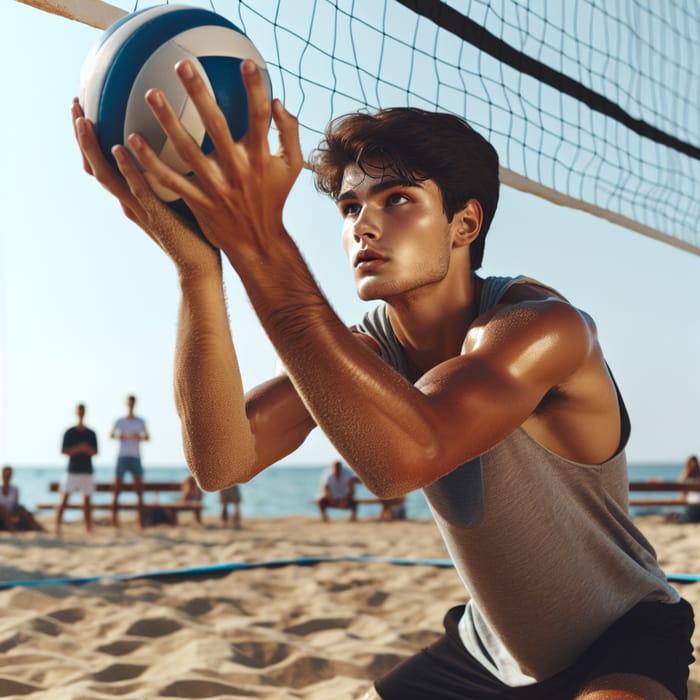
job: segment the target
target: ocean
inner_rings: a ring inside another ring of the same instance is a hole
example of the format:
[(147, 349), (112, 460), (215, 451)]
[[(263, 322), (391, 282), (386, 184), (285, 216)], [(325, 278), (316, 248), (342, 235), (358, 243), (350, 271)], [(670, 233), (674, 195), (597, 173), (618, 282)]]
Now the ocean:
[[(242, 497), (241, 511), (243, 517), (277, 517), (289, 515), (319, 516), (315, 501), (319, 488), (319, 480), (325, 466), (305, 466), (275, 465), (264, 471), (248, 483), (240, 486)], [(40, 467), (23, 466), (15, 467), (13, 481), (19, 488), (22, 503), (32, 511), (37, 502), (54, 502), (58, 495), (49, 493), (48, 484), (52, 481), (60, 481), (66, 471), (64, 467)], [(634, 481), (655, 478), (666, 480), (675, 480), (683, 467), (681, 463), (645, 463), (629, 465), (630, 479)], [(159, 481), (179, 481), (189, 473), (185, 466), (169, 467), (149, 467), (146, 463), (146, 480)], [(408, 517), (418, 519), (432, 517), (421, 490), (407, 495), (406, 509)], [(218, 493), (204, 493), (204, 514), (215, 515), (219, 513)], [(114, 467), (98, 467), (95, 471), (96, 481), (112, 481)], [(379, 513), (379, 506), (367, 505), (362, 507), (359, 517), (370, 518)], [(659, 508), (633, 508), (633, 516), (663, 511)], [(66, 510), (65, 520), (79, 519), (81, 515), (79, 510)], [(358, 486), (357, 497), (371, 497), (364, 487)], [(331, 517), (348, 517), (344, 512), (330, 510)], [(71, 502), (78, 503), (81, 498), (77, 493), (71, 496)], [(124, 493), (120, 498), (125, 500), (134, 499), (132, 494)], [(163, 493), (161, 500), (174, 497)], [(654, 494), (644, 494), (650, 497)]]

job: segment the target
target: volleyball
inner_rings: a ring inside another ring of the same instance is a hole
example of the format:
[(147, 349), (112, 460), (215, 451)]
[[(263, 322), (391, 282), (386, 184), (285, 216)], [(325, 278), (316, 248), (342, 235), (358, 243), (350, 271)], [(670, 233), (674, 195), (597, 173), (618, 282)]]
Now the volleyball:
[[(161, 5), (125, 15), (106, 30), (90, 50), (81, 72), (79, 101), (85, 116), (94, 123), (101, 150), (114, 165), (111, 149), (116, 144), (128, 145), (127, 136), (139, 132), (163, 161), (182, 174), (188, 174), (189, 168), (180, 158), (144, 100), (145, 93), (156, 86), (163, 92), (185, 127), (206, 154), (212, 152), (213, 145), (195, 108), (174, 72), (174, 66), (180, 60), (189, 59), (201, 76), (224, 114), (234, 139), (239, 139), (245, 134), (248, 124), (247, 96), (240, 72), (240, 63), (247, 58), (252, 59), (259, 67), (271, 99), (272, 91), (267, 66), (259, 52), (243, 31), (227, 19), (212, 11), (181, 5)], [(146, 173), (147, 179), (159, 197), (182, 213), (190, 212), (176, 193), (160, 186)]]

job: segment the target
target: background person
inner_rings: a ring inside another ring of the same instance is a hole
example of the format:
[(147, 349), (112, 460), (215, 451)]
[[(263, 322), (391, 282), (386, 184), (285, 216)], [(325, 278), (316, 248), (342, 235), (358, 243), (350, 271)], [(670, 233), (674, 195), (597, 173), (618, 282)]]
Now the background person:
[(97, 434), (83, 423), (86, 410), (84, 404), (78, 404), (76, 411), (78, 419), (77, 424), (66, 431), (63, 438), (62, 447), (62, 454), (67, 455), (69, 459), (67, 470), (62, 486), (62, 496), (56, 511), (56, 521), (55, 526), (57, 535), (61, 529), (63, 514), (71, 493), (77, 491), (83, 495), (83, 510), (85, 527), (88, 532), (92, 530), (91, 509), (91, 496), (93, 492), (93, 470), (92, 457), (98, 453)]
[(351, 470), (344, 466), (341, 462), (336, 460), (331, 466), (322, 472), (320, 479), (320, 491), (317, 502), (323, 522), (328, 522), (327, 508), (331, 507), (339, 509), (346, 509), (351, 511), (350, 520), (355, 521), (357, 517), (357, 505), (354, 494), (354, 488), (358, 480)]
[(116, 528), (118, 524), (118, 502), (122, 484), (126, 474), (130, 473), (134, 482), (137, 496), (138, 520), (140, 527), (144, 527), (143, 496), (143, 479), (144, 471), (141, 460), (140, 449), (140, 443), (149, 439), (145, 421), (133, 413), (136, 401), (135, 396), (131, 395), (127, 397), (127, 416), (117, 419), (110, 434), (111, 438), (120, 441), (113, 488), (112, 523)]
[(11, 466), (7, 465), (2, 468), (2, 483), (0, 487), (0, 527), (12, 532), (17, 531), (45, 531), (44, 527), (36, 520), (33, 514), (21, 505), (19, 489), (16, 485), (12, 483), (13, 470)]
[(232, 523), (237, 529), (241, 524), (241, 509), (240, 505), (242, 500), (240, 489), (237, 483), (219, 491), (219, 499), (221, 507), (221, 519), (222, 525), (228, 524), (228, 506), (232, 504)]
[(381, 510), (377, 520), (383, 521), (406, 520), (406, 515), (405, 496), (401, 496), (393, 499), (386, 499), (381, 501)]
[[(195, 479), (192, 475), (188, 475), (181, 483), (181, 499), (183, 503), (199, 503), (201, 504), (203, 496), (202, 492)], [(198, 523), (202, 522), (201, 508), (193, 511), (195, 518)]]
[[(700, 522), (700, 491), (687, 491), (683, 493), (683, 498), (687, 504), (685, 515), (685, 519), (689, 522)], [(700, 464), (697, 455), (689, 456), (679, 477), (679, 481), (687, 483), (700, 484)]]

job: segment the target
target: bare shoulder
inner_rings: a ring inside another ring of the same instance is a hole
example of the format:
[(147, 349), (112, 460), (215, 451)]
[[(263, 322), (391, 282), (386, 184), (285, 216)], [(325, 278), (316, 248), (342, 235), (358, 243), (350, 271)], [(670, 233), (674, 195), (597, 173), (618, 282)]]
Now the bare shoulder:
[(592, 318), (552, 290), (545, 287), (527, 283), (513, 285), (499, 304), (477, 318), (471, 326), (465, 342), (464, 352), (493, 352), (497, 350), (510, 356), (526, 354), (533, 359), (552, 358), (558, 354), (564, 354), (575, 364), (582, 362), (597, 346), (596, 328)]

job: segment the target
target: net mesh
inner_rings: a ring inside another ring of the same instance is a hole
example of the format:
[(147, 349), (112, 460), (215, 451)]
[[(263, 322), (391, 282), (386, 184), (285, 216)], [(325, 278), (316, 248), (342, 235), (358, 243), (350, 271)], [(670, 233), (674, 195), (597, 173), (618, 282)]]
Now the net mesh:
[[(488, 0), (302, 0), (293, 3), (276, 0), (218, 0), (198, 3), (224, 14), (247, 33), (267, 60), (276, 94), (299, 119), (305, 153), (317, 144), (328, 120), (350, 111), (395, 106), (412, 106), (452, 112), (464, 117), (494, 144), (504, 167), (533, 183), (633, 223), (632, 227), (700, 254), (700, 3), (683, 0), (620, 0), (614, 4), (600, 0)], [(126, 11), (159, 3), (118, 1)]]

